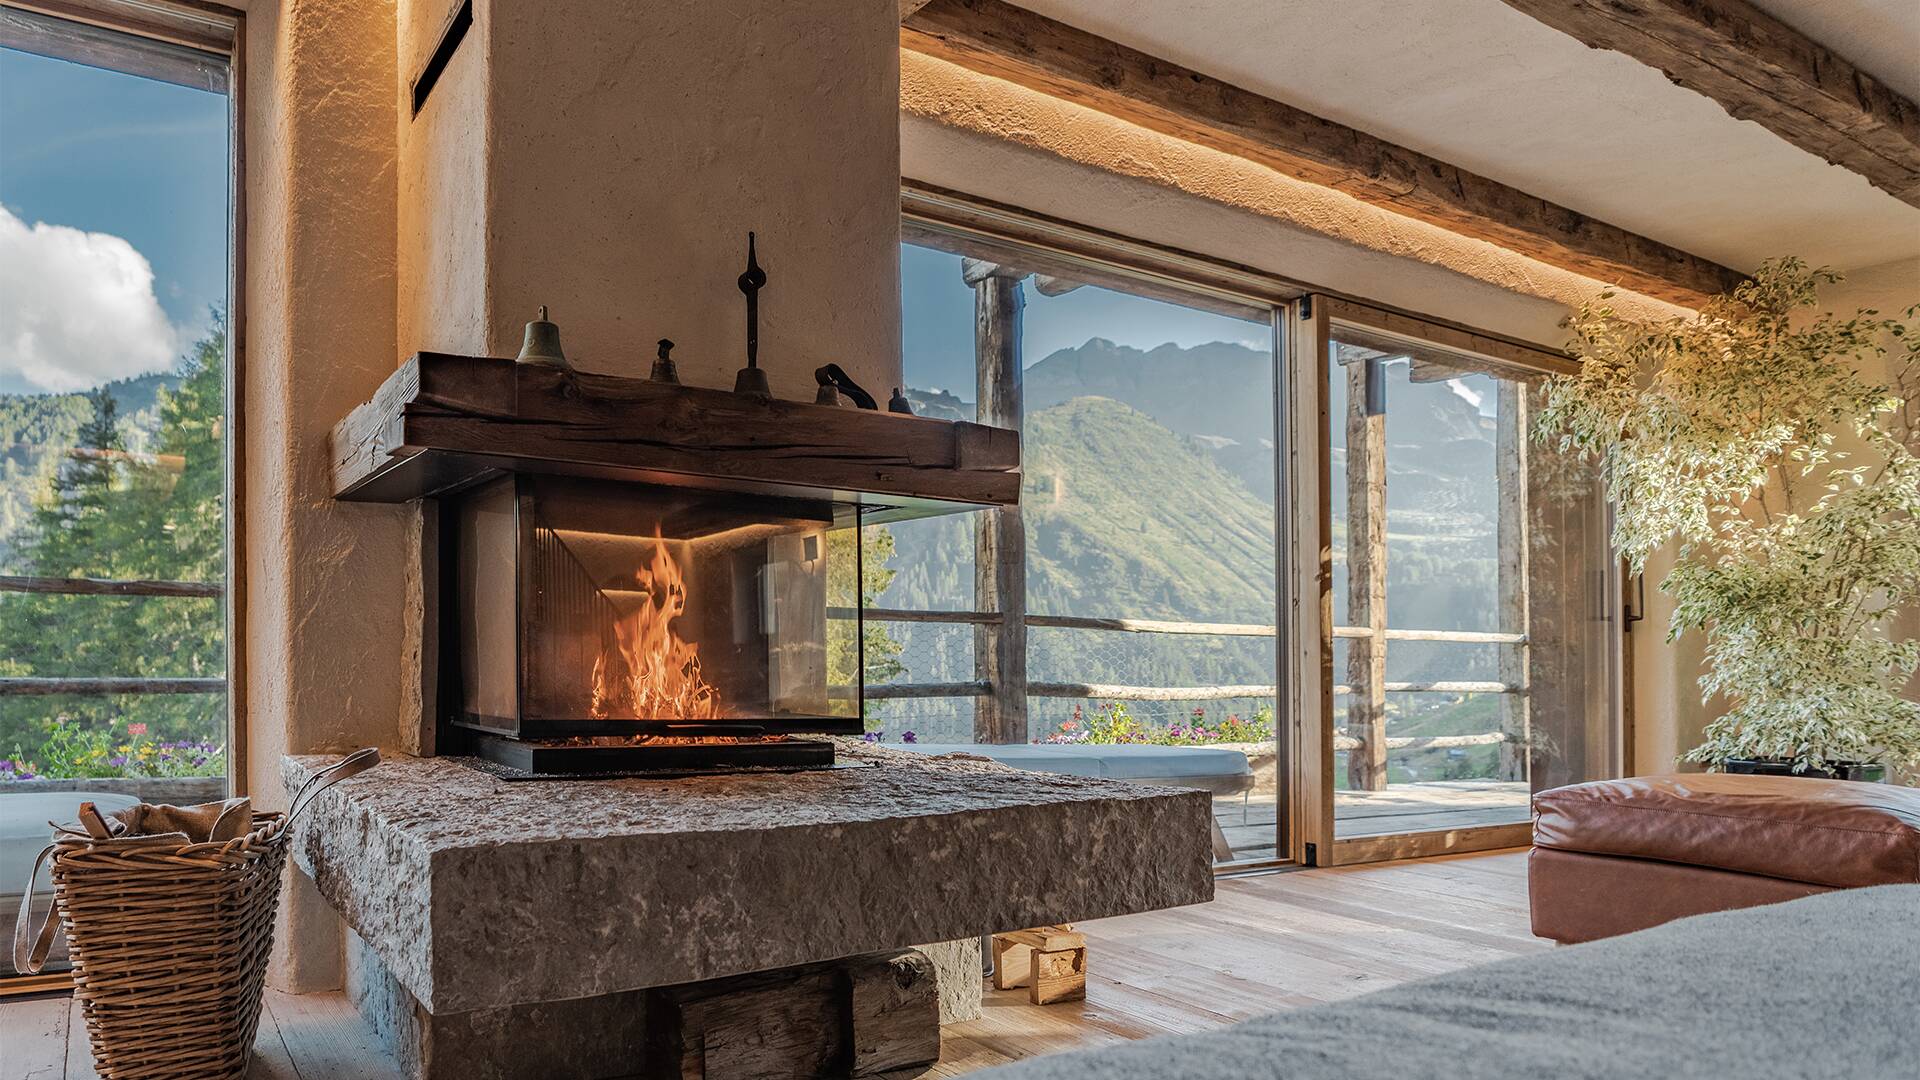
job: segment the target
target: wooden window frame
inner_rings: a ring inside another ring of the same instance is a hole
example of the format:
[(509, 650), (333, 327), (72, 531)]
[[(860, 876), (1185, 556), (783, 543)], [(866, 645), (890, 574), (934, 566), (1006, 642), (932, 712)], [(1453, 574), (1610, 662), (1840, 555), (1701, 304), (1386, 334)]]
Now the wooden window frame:
[(246, 627), (247, 595), (244, 555), (245, 527), (244, 487), (246, 307), (245, 303), (246, 197), (245, 172), (245, 12), (206, 0), (0, 0), (0, 6), (205, 52), (226, 59), (228, 116), (228, 222), (227, 351), (224, 387), (226, 539), (225, 610), (228, 785), (231, 795), (247, 795), (248, 761)]
[[(1294, 734), (1299, 743), (1296, 783), (1302, 788), (1296, 816), (1296, 860), (1321, 867), (1522, 847), (1532, 843), (1529, 822), (1341, 839), (1335, 830), (1332, 721), (1335, 684), (1332, 605), (1332, 462), (1327, 355), (1337, 326), (1358, 328), (1384, 338), (1471, 356), (1497, 373), (1504, 369), (1518, 375), (1576, 374), (1580, 365), (1566, 354), (1443, 321), (1337, 295), (1317, 294), (1300, 302), (1291, 355), (1299, 359), (1294, 386), (1300, 423), (1316, 428), (1316, 446), (1295, 445), (1293, 471), (1300, 492), (1290, 508), (1303, 519), (1306, 543), (1300, 544), (1295, 587), (1313, 600), (1296, 611), (1300, 644), (1294, 658), (1303, 693), (1295, 698)], [(1613, 731), (1609, 731), (1623, 768), (1630, 766), (1630, 684), (1624, 685), (1624, 642), (1613, 641)], [(1619, 569), (1609, 562), (1606, 600), (1618, 612)]]
[[(913, 244), (960, 236), (974, 255), (1002, 250), (1022, 264), (1147, 295), (1192, 305), (1214, 296), (1224, 308), (1260, 305), (1273, 310), (1277, 360), (1275, 430), (1281, 460), (1277, 463), (1276, 534), (1282, 545), (1277, 562), (1278, 700), (1285, 717), (1279, 731), (1278, 803), (1282, 808), (1277, 858), (1218, 864), (1217, 874), (1361, 862), (1523, 846), (1530, 841), (1527, 824), (1340, 840), (1334, 836), (1332, 710), (1333, 701), (1331, 572), (1330, 431), (1325, 350), (1335, 322), (1475, 356), (1492, 366), (1532, 374), (1577, 372), (1577, 362), (1551, 347), (1336, 292), (1232, 262), (1083, 225), (906, 178), (902, 184), (902, 240)], [(1631, 733), (1631, 687), (1616, 686), (1621, 741)], [(941, 621), (980, 621), (980, 613), (936, 613)]]

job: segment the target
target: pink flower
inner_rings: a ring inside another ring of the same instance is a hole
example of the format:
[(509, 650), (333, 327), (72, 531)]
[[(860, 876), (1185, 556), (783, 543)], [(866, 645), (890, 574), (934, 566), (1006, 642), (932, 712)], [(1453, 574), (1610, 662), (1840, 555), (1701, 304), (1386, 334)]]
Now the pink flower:
[(142, 736), (147, 734), (148, 730), (148, 725), (144, 723), (133, 723), (128, 725), (128, 734), (135, 736)]

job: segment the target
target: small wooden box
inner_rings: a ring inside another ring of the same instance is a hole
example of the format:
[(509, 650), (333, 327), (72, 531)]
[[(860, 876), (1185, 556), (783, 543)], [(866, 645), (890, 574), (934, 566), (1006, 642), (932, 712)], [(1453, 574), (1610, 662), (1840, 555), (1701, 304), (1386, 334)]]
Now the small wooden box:
[(1035, 1004), (1084, 999), (1086, 982), (1086, 948), (1084, 935), (1065, 924), (993, 935), (994, 985), (998, 990), (1028, 986), (1030, 1001)]

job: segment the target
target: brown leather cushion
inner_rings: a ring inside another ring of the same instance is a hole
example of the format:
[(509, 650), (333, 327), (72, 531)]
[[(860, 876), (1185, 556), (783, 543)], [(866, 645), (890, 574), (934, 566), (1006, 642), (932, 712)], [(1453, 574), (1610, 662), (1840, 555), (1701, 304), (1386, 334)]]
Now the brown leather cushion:
[(1698, 866), (1571, 852), (1536, 846), (1529, 854), (1528, 875), (1532, 930), (1535, 935), (1564, 943), (1575, 943), (1629, 933), (1695, 914), (1775, 903), (1831, 891), (1827, 886)]
[(1540, 847), (1709, 867), (1842, 888), (1920, 882), (1920, 790), (1884, 784), (1800, 778), (1718, 774), (1648, 776), (1579, 784), (1543, 791), (1534, 796), (1534, 843)]

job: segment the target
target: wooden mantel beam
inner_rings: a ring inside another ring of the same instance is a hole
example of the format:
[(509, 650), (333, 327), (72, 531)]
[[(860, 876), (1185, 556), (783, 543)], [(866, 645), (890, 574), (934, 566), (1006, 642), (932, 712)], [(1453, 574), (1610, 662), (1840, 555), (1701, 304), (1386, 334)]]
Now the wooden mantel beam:
[(933, 0), (902, 22), (902, 47), (1080, 104), (1171, 136), (1254, 161), (1297, 178), (1337, 189), (1356, 198), (1602, 281), (1692, 307), (1738, 283), (1743, 276), (1733, 270), (1413, 151), (999, 0)]
[(1792, 144), (1858, 174), (1910, 205), (1920, 206), (1920, 107), (1781, 21), (1741, 0), (1504, 0), (1510, 6), (1592, 47), (1617, 51), (1663, 72), (1672, 82), (1714, 100), (1736, 118), (1756, 122)]

